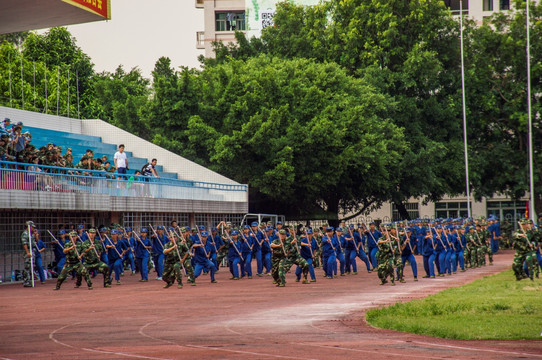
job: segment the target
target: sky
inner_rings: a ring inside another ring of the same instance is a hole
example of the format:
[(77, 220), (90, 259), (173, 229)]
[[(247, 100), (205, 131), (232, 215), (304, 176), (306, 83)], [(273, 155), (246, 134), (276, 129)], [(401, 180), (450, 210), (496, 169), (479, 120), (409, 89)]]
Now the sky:
[(137, 66), (141, 69), (144, 76), (150, 78), (155, 63), (160, 56), (170, 57), (172, 66), (176, 68), (180, 66), (199, 67), (198, 57), (204, 51), (196, 49), (196, 31), (204, 30), (203, 9), (195, 9), (195, 0), (111, 0), (111, 20), (68, 26), (68, 30), (77, 39), (77, 44), (91, 59), (95, 66), (95, 71), (100, 72), (104, 70), (113, 72), (120, 63), (128, 71)]

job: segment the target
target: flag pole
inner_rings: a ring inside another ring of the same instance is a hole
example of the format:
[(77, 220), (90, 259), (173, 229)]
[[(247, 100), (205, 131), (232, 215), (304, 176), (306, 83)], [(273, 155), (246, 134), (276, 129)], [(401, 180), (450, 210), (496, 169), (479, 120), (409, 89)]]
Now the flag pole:
[(534, 187), (533, 155), (532, 123), (531, 105), (530, 64), (530, 19), (529, 0), (526, 0), (526, 46), (527, 68), (527, 101), (528, 123), (529, 164), (530, 199), (530, 218), (534, 224), (536, 219), (535, 210)]
[(463, 33), (463, 15), (462, 0), (460, 0), (460, 41), (461, 63), (461, 73), (462, 95), (462, 103), (463, 125), (464, 149), (465, 174), (466, 180), (466, 188), (467, 204), (468, 218), (471, 218), (471, 202), (469, 176), (468, 150), (467, 141), (467, 132), (466, 111), (465, 88), (464, 61)]

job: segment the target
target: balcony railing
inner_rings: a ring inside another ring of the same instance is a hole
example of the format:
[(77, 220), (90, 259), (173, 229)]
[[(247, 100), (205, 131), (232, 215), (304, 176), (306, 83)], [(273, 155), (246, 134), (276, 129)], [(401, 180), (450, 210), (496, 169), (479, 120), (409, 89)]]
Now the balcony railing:
[(32, 191), (40, 191), (60, 193), (77, 193), (100, 194), (112, 196), (137, 197), (164, 199), (204, 200), (211, 201), (248, 202), (248, 185), (236, 185), (151, 177), (127, 174), (125, 175), (101, 171), (30, 164), (0, 161), (0, 189)]

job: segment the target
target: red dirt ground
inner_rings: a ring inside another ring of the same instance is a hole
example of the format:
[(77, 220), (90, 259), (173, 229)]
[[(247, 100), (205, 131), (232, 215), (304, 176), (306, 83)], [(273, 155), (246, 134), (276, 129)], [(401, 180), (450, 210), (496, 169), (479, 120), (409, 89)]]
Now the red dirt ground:
[(19, 284), (0, 286), (0, 358), (13, 359), (294, 359), (415, 359), (542, 359), (542, 341), (464, 341), (446, 340), (372, 328), (363, 321), (363, 313), (370, 308), (426, 296), (510, 268), (513, 254), (509, 251), (495, 256), (495, 265), (443, 278), (413, 282), (409, 266), (405, 271), (407, 283), (394, 286), (380, 286), (376, 274), (363, 272), (331, 280), (322, 278), (322, 270), (317, 270), (317, 282), (307, 285), (296, 283), (292, 273), (288, 274), (286, 288), (273, 287), (270, 277), (230, 281), (227, 269), (223, 267), (217, 275), (218, 284), (210, 284), (208, 276), (199, 277), (197, 286), (163, 289), (164, 282), (153, 280), (139, 284), (139, 275), (123, 276), (121, 285), (106, 289), (101, 286), (101, 275), (94, 279), (94, 290), (90, 291), (83, 287), (74, 290), (73, 281), (67, 280), (60, 291), (53, 291), (54, 279), (31, 290)]

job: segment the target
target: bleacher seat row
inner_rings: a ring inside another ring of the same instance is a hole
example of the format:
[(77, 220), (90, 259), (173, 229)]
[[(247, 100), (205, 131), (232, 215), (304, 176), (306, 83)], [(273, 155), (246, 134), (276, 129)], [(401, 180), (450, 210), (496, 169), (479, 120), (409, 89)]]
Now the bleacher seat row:
[[(105, 154), (114, 167), (114, 162), (113, 157), (117, 149), (118, 144), (111, 144), (103, 143), (100, 137), (52, 130), (25, 126), (23, 132), (29, 131), (32, 136), (31, 143), (37, 148), (45, 146), (49, 143), (53, 143), (58, 146), (62, 146), (62, 156), (66, 153), (66, 148), (72, 148), (72, 152), (74, 159), (75, 166), (88, 149), (94, 150), (94, 158), (100, 158)], [(143, 165), (152, 159), (146, 159), (134, 157), (131, 151), (125, 151), (128, 158), (129, 169), (128, 173), (133, 174), (136, 170), (140, 170)], [(172, 173), (164, 172), (163, 166), (157, 164), (156, 168), (162, 178), (166, 178), (177, 179), (177, 173)], [(119, 144), (122, 143), (122, 139), (119, 139)]]

